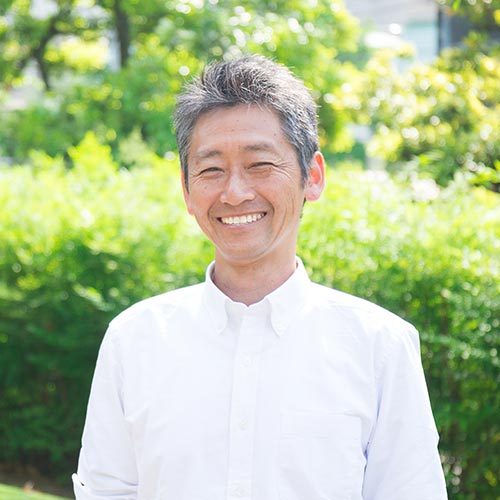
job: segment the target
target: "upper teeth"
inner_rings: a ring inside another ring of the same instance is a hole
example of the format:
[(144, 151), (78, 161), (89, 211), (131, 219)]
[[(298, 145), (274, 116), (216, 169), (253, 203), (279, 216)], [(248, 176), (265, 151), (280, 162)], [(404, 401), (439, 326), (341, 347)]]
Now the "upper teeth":
[(232, 217), (222, 217), (221, 220), (224, 224), (244, 224), (256, 221), (260, 219), (264, 216), (263, 212), (258, 214), (247, 215)]

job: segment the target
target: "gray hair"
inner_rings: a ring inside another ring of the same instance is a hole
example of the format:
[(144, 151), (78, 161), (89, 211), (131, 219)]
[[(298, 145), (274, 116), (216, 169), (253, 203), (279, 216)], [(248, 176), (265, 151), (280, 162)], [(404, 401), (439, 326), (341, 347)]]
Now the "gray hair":
[(186, 187), (188, 190), (188, 165), (187, 160), (193, 131), (197, 121), (201, 115), (216, 108), (231, 107), (240, 104), (259, 104), (275, 112), (279, 116), (284, 134), (295, 150), (301, 171), (301, 176), (304, 184), (308, 177), (310, 163), (319, 146), (317, 126), (316, 104), (304, 83), (293, 75), (289, 69), (263, 56), (250, 54), (231, 61), (221, 61), (207, 65), (201, 75), (186, 86), (183, 93), (178, 96), (174, 119), (177, 144)]

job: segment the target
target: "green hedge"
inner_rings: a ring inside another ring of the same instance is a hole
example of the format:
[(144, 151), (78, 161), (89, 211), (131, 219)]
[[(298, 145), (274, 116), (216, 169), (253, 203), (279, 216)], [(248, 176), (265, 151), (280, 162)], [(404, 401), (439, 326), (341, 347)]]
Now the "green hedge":
[(498, 469), (500, 436), (500, 196), (480, 188), (462, 192), (458, 185), (445, 190), (433, 201), (418, 201), (422, 195), (420, 187), (402, 188), (383, 175), (375, 176), (366, 173), (343, 172), (331, 174), (329, 190), (323, 201), (310, 209), (310, 216), (304, 221), (301, 234), (302, 254), (315, 280), (366, 298), (392, 310), (416, 325), (421, 334), (422, 357), (441, 440), (440, 448), (446, 472), (450, 498), (458, 500), (500, 499), (500, 474)]
[[(176, 161), (166, 161), (143, 149), (131, 170), (121, 169), (113, 162), (110, 151), (90, 134), (69, 153), (73, 168), (67, 170), (60, 159), (33, 152), (30, 166), (0, 169), (0, 396), (0, 461), (31, 464), (54, 476), (66, 477), (75, 467), (89, 387), (99, 344), (109, 319), (138, 299), (203, 279), (204, 267), (212, 259), (212, 250), (184, 210)], [(498, 463), (500, 396), (500, 327), (500, 200), (498, 195), (479, 188), (472, 190), (455, 185), (440, 192), (435, 200), (422, 201), (422, 186), (400, 186), (382, 173), (374, 174), (351, 168), (332, 170), (323, 200), (305, 206), (299, 252), (315, 280), (367, 298), (385, 306), (413, 322), (421, 331), (422, 353), (438, 427), (450, 494), (456, 500), (500, 498)], [(423, 198), (437, 195), (432, 189)]]

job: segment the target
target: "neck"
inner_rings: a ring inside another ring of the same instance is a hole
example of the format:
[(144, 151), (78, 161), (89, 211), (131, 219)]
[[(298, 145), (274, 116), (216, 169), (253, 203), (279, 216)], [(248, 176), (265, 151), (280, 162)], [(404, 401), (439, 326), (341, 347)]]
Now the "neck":
[(287, 260), (278, 266), (274, 263), (268, 265), (259, 261), (254, 263), (236, 264), (229, 264), (221, 259), (216, 258), (212, 278), (216, 286), (226, 295), (234, 301), (243, 303), (248, 306), (260, 301), (266, 296), (280, 286), (292, 275), (296, 268), (295, 254), (292, 258)]

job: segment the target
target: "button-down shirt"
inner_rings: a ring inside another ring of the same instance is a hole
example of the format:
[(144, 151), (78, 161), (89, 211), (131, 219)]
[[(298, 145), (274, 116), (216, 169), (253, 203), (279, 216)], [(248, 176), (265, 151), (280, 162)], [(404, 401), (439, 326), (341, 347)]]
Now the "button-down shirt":
[(282, 286), (251, 307), (231, 301), (212, 283), (210, 266), (204, 283), (170, 292), (138, 303), (112, 321), (101, 346), (92, 386), (77, 475), (72, 475), (77, 500), (349, 500), (442, 500), (447, 498), (437, 447), (438, 440), (420, 359), (418, 334), (410, 324), (374, 304), (311, 282), (300, 260), (296, 271)]

